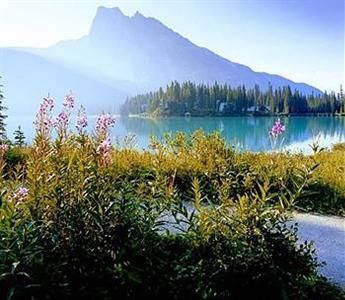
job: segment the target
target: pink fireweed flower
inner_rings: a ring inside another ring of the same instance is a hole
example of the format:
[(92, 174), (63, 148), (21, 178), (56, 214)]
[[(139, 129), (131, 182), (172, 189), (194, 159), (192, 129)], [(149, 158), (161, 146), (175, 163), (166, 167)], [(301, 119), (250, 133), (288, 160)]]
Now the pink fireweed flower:
[(109, 152), (111, 149), (111, 142), (109, 138), (105, 138), (107, 139), (103, 140), (97, 148), (96, 152), (99, 154), (106, 153), (104, 152)]
[(74, 97), (72, 94), (68, 94), (65, 98), (63, 104), (64, 107), (62, 111), (61, 111), (56, 119), (55, 126), (58, 131), (60, 131), (60, 133), (66, 134), (67, 130), (69, 126), (70, 119), (71, 113), (72, 108), (73, 110), (74, 104)]
[(35, 127), (36, 125), (36, 130), (39, 134), (44, 135), (48, 133), (50, 129), (53, 125), (53, 121), (51, 117), (51, 112), (54, 107), (54, 100), (48, 96), (48, 97), (43, 98), (43, 102), (41, 104), (38, 112), (36, 116), (36, 120), (34, 121)]
[(76, 127), (80, 134), (83, 130), (83, 129), (87, 127), (88, 125), (88, 121), (87, 116), (83, 107), (81, 107), (78, 113), (78, 115)]
[(54, 107), (54, 99), (50, 98), (49, 94), (48, 96), (42, 99), (44, 100), (40, 107), (40, 111), (44, 112), (51, 111)]
[(67, 128), (69, 121), (69, 113), (68, 115), (65, 111), (61, 111), (63, 112), (60, 112), (57, 118), (56, 123), (56, 127), (62, 129)]
[(68, 109), (72, 109), (74, 106), (74, 96), (71, 94), (70, 94), (65, 97), (63, 105)]
[(0, 154), (2, 154), (8, 151), (9, 147), (7, 144), (0, 144)]
[(278, 119), (273, 126), (270, 132), (269, 132), (272, 137), (275, 138), (284, 133), (285, 131), (285, 126), (281, 123), (280, 119)]
[(101, 157), (102, 163), (105, 165), (109, 165), (111, 162), (111, 142), (109, 138), (105, 138), (99, 145), (96, 150), (97, 154), (99, 154)]
[(22, 199), (27, 197), (29, 192), (27, 188), (25, 187), (20, 187), (17, 189), (16, 196), (16, 197)]
[(25, 187), (19, 187), (16, 191), (15, 193), (14, 191), (12, 198), (11, 196), (11, 201), (14, 200), (20, 201), (23, 200), (28, 197), (29, 193), (29, 190)]
[(106, 133), (109, 128), (114, 126), (115, 122), (115, 119), (109, 114), (103, 114), (99, 116), (96, 123), (96, 132), (97, 130), (98, 134), (102, 134)]
[(49, 118), (48, 118), (44, 120), (43, 123), (43, 129), (45, 130), (49, 130), (54, 124), (53, 120)]

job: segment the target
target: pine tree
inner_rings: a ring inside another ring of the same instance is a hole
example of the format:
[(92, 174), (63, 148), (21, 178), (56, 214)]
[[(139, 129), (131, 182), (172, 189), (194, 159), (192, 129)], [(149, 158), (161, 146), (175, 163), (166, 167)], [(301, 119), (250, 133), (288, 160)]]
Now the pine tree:
[(25, 146), (25, 137), (23, 131), (21, 130), (21, 126), (18, 126), (17, 130), (14, 131), (14, 141), (15, 139), (14, 145), (18, 147), (22, 147)]
[(343, 87), (344, 86), (340, 85), (340, 102), (341, 108), (340, 112), (344, 114), (345, 114), (345, 99), (343, 91)]
[(291, 94), (291, 90), (289, 86), (283, 88), (283, 104), (284, 102), (283, 106), (283, 110), (284, 114), (289, 114), (290, 112), (290, 104)]
[(273, 95), (273, 91), (271, 83), (269, 81), (268, 92), (268, 102), (270, 107), (271, 113), (274, 113), (275, 111), (275, 101)]
[(257, 111), (257, 107), (259, 106), (259, 102), (260, 90), (259, 85), (255, 84), (254, 89), (254, 103), (255, 111)]
[(334, 93), (313, 94), (305, 95), (295, 89), (292, 94), (290, 86), (277, 87), (274, 90), (270, 82), (266, 91), (260, 91), (259, 85), (255, 84), (254, 88), (247, 88), (243, 85), (236, 87), (232, 87), (226, 84), (222, 85), (215, 83), (214, 85), (198, 84), (189, 81), (179, 84), (176, 80), (164, 89), (160, 88), (159, 90), (140, 95), (127, 99), (121, 111), (125, 114), (151, 113), (162, 108), (171, 116), (184, 114), (187, 110), (198, 115), (209, 115), (217, 112), (220, 103), (227, 102), (226, 114), (238, 114), (245, 113), (249, 107), (254, 106), (256, 111), (260, 109), (263, 105), (270, 106), (272, 113), (298, 114), (313, 113), (331, 114), (340, 112), (345, 114), (345, 99), (342, 88), (336, 97)]
[(3, 103), (4, 98), (2, 90), (3, 85), (0, 84), (0, 142), (5, 142), (7, 141), (6, 130), (6, 125), (5, 121), (7, 117), (7, 115), (3, 112), (7, 110), (7, 107), (4, 106)]

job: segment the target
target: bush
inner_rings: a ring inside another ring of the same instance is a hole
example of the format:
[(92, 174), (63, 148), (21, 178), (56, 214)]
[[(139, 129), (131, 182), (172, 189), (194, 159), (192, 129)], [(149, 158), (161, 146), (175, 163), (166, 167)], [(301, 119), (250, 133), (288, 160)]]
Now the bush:
[(5, 161), (5, 168), (4, 173), (9, 173), (17, 168), (20, 168), (24, 166), (28, 158), (28, 154), (30, 150), (27, 148), (14, 147), (9, 149), (6, 153), (4, 157)]
[[(317, 264), (311, 244), (298, 245), (296, 227), (286, 227), (288, 212), (303, 194), (315, 172), (313, 163), (302, 168), (277, 170), (269, 166), (260, 170), (252, 166), (246, 154), (240, 155), (228, 149), (218, 135), (205, 136), (201, 131), (188, 138), (182, 135), (165, 144), (153, 143), (153, 152), (140, 153), (131, 149), (117, 150), (109, 147), (106, 129), (112, 121), (106, 116), (99, 118), (95, 136), (89, 136), (82, 132), (75, 135), (59, 127), (57, 140), (51, 140), (47, 127), (38, 128), (34, 146), (29, 150), (24, 175), (13, 174), (3, 181), (0, 192), (0, 299), (187, 299), (250, 299), (254, 297), (265, 299), (342, 299), (342, 291), (317, 274)], [(273, 156), (275, 163), (288, 157)]]
[(332, 150), (335, 151), (345, 151), (345, 143), (338, 143), (334, 145), (333, 144)]

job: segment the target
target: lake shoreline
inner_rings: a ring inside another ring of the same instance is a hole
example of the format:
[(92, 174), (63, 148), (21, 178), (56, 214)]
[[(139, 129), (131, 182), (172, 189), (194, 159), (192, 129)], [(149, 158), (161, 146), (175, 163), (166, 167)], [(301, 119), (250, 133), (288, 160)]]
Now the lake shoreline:
[[(147, 149), (149, 146), (150, 137), (154, 136), (161, 140), (166, 133), (175, 134), (178, 132), (183, 132), (189, 134), (199, 129), (203, 129), (206, 133), (219, 132), (229, 145), (234, 145), (240, 149), (252, 151), (256, 152), (261, 151), (270, 151), (272, 147), (269, 136), (269, 132), (278, 117), (253, 117), (249, 116), (223, 117), (171, 117), (157, 118), (153, 119), (148, 116), (136, 115), (132, 115), (128, 117), (116, 116), (116, 123), (114, 127), (111, 131), (111, 137), (115, 142), (119, 141), (121, 143), (129, 136), (135, 136), (135, 146), (139, 149)], [(309, 153), (310, 149), (309, 145), (319, 137), (320, 147), (330, 147), (334, 144), (341, 142), (345, 142), (345, 117), (315, 117), (292, 116), (290, 117), (280, 117), (286, 128), (286, 133), (284, 136), (283, 146), (291, 149), (296, 148), (301, 149)], [(23, 130), (27, 143), (30, 144), (34, 138), (34, 131), (33, 126), (34, 117), (16, 117), (10, 116), (7, 120), (7, 129), (9, 138), (13, 137), (13, 133), (20, 125)], [(97, 120), (97, 116), (89, 115), (88, 118), (89, 124), (89, 128), (88, 132), (91, 134)], [(76, 118), (71, 116), (70, 130), (75, 133), (75, 126)]]
[(120, 117), (127, 118), (125, 117), (132, 118), (136, 118), (151, 119), (153, 120), (158, 119), (181, 118), (214, 118), (212, 117), (219, 118), (230, 118), (234, 117), (239, 118), (243, 117), (258, 118), (262, 118), (282, 117), (286, 118), (295, 117), (315, 117), (317, 118), (332, 117), (336, 118), (341, 117), (345, 117), (345, 114), (317, 114), (309, 113), (307, 114), (236, 114), (226, 115), (222, 114), (204, 115), (166, 115), (156, 116), (144, 114), (138, 114), (120, 115)]

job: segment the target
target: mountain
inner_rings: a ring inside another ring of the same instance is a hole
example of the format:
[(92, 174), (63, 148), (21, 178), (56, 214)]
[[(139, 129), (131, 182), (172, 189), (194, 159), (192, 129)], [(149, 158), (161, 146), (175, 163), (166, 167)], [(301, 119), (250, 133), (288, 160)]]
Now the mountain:
[(39, 56), (29, 53), (12, 49), (0, 49), (0, 74), (3, 74), (4, 93), (6, 98), (6, 105), (10, 108), (9, 113), (13, 115), (31, 115), (35, 114), (43, 97), (49, 93), (54, 98), (59, 99), (61, 103), (63, 98), (71, 89), (78, 99), (78, 103), (86, 107), (90, 113), (94, 113), (98, 112), (102, 109), (106, 109), (111, 111), (115, 111), (115, 107), (114, 102), (122, 100), (125, 96), (124, 92), (118, 90), (111, 86), (79, 73), (73, 69), (53, 62)]
[(145, 17), (138, 12), (132, 17), (125, 16), (118, 8), (111, 8), (99, 7), (88, 34), (76, 40), (62, 41), (51, 47), (43, 49), (32, 48), (14, 49), (2, 49), (6, 66), (6, 70), (0, 70), (4, 77), (9, 92), (6, 96), (14, 102), (22, 101), (48, 90), (53, 94), (72, 89), (78, 97), (83, 99), (88, 106), (99, 110), (116, 107), (124, 100), (126, 95), (131, 95), (164, 86), (173, 80), (182, 81), (190, 80), (199, 83), (225, 83), (235, 86), (242, 84), (251, 87), (257, 84), (264, 90), (270, 81), (273, 87), (289, 85), (303, 93), (321, 93), (318, 89), (304, 83), (297, 83), (280, 76), (254, 71), (248, 67), (226, 59), (205, 48), (199, 47), (153, 18)]

